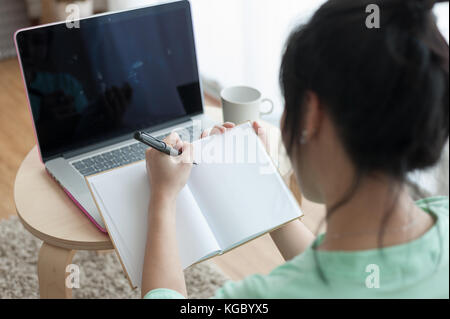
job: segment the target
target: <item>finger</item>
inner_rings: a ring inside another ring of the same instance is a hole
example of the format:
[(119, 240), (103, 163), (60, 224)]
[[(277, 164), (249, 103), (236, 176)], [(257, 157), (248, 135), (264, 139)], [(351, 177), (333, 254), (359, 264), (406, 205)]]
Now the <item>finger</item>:
[(147, 163), (150, 159), (152, 148), (148, 148), (145, 153), (146, 157), (146, 158)]
[(254, 123), (253, 121), (253, 125), (252, 125), (255, 132), (258, 136), (264, 135), (264, 136), (266, 135), (266, 131), (265, 130), (259, 123), (255, 121)]
[(223, 124), (223, 128), (224, 127), (228, 129), (231, 129), (235, 127), (236, 125), (234, 123), (230, 122), (227, 122)]
[(165, 142), (169, 145), (173, 147), (174, 146), (176, 146), (179, 142), (183, 142), (182, 141), (180, 137), (177, 132), (172, 132), (169, 136), (164, 139), (164, 143)]
[(151, 149), (149, 149), (151, 148), (147, 149), (145, 153), (146, 163), (146, 170), (148, 175), (150, 175), (150, 153)]
[(173, 146), (174, 149), (178, 151), (183, 150), (184, 143), (181, 139), (177, 141), (176, 145)]
[(226, 128), (224, 126), (218, 125), (216, 126), (214, 126), (210, 133), (210, 135), (220, 135), (225, 133), (226, 132)]
[(266, 129), (262, 127), (259, 123), (255, 121), (252, 125), (255, 132), (258, 136), (259, 138), (262, 142), (264, 146), (268, 149), (268, 142)]
[(226, 130), (236, 127), (235, 123), (227, 122), (222, 125), (218, 125), (214, 127), (211, 129), (207, 129), (203, 131), (200, 138), (202, 139), (207, 137), (211, 135), (218, 135), (222, 134), (226, 132)]
[(182, 148), (182, 152), (181, 156), (182, 160), (182, 163), (188, 164), (192, 164), (193, 162), (193, 155), (194, 153), (193, 148), (193, 144), (185, 142), (183, 142)]
[(210, 133), (210, 130), (208, 129), (206, 130), (204, 130), (201, 135), (201, 139), (208, 137)]

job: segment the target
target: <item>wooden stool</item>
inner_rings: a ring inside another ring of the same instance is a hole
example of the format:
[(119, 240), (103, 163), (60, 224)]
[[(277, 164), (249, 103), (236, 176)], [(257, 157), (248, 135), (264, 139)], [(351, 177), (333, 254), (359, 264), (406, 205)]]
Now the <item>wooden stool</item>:
[(14, 195), (18, 216), (26, 229), (43, 241), (39, 254), (38, 267), (39, 286), (41, 298), (71, 298), (71, 289), (67, 288), (65, 284), (67, 264), (69, 265), (76, 250), (102, 250), (113, 249), (112, 243), (107, 235), (100, 232), (69, 198), (58, 184), (49, 176), (40, 160), (36, 145), (26, 157), (20, 167), (15, 180)]

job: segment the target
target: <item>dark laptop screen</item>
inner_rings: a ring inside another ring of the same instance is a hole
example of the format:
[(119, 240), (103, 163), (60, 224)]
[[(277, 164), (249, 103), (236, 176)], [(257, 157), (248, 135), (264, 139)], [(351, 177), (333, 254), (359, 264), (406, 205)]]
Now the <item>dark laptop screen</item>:
[(44, 160), (68, 151), (117, 137), (125, 137), (136, 130), (151, 128), (171, 120), (181, 119), (202, 112), (202, 102), (189, 3), (183, 1), (174, 3), (81, 20), (79, 28), (67, 28), (66, 23), (35, 29), (22, 31), (17, 34), (17, 41), (41, 151)]

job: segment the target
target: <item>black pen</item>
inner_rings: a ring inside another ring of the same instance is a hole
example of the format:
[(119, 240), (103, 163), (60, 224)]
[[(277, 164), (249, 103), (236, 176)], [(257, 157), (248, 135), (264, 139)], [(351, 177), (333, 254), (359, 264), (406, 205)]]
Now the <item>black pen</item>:
[[(179, 156), (183, 153), (182, 152), (181, 150), (176, 150), (166, 143), (154, 137), (147, 133), (138, 131), (134, 134), (134, 138), (138, 141), (150, 147), (167, 155), (175, 157)], [(198, 165), (195, 163), (193, 163), (193, 165)]]

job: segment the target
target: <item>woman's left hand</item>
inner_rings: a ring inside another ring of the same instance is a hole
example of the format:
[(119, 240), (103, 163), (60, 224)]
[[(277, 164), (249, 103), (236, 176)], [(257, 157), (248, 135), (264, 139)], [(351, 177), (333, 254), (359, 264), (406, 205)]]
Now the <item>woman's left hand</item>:
[(156, 150), (150, 148), (146, 153), (147, 167), (151, 188), (151, 195), (152, 199), (164, 199), (175, 200), (181, 190), (183, 189), (187, 182), (192, 168), (192, 160), (193, 148), (192, 144), (188, 143), (182, 141), (177, 133), (173, 133), (163, 141), (177, 150), (182, 150), (182, 155), (175, 157), (171, 157)]

